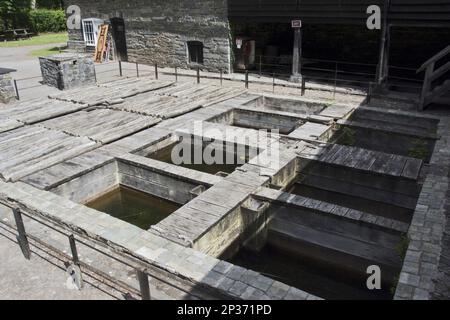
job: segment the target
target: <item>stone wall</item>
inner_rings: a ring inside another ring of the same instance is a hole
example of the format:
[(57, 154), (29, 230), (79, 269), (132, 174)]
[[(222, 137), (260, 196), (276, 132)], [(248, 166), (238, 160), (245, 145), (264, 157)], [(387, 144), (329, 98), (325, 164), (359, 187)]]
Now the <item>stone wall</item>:
[(10, 75), (9, 74), (5, 74), (1, 75), (0, 73), (0, 103), (7, 103), (14, 99), (15, 97), (15, 92), (14, 88), (12, 84), (12, 79)]
[(63, 54), (59, 54), (46, 57), (39, 57), (43, 82), (48, 85), (56, 87), (61, 90), (64, 90), (72, 88), (95, 83), (95, 76), (94, 63), (92, 58), (90, 55), (82, 54), (69, 54), (65, 53)]
[[(227, 0), (200, 0), (196, 1), (188, 0), (169, 1), (157, 0), (136, 0), (132, 1), (114, 0), (110, 1), (104, 0), (95, 1), (83, 0), (69, 1), (65, 0), (66, 5), (75, 4), (81, 8), (81, 18), (100, 18), (106, 21), (114, 17), (123, 17), (125, 24), (126, 42), (129, 61), (150, 64), (158, 63), (158, 65), (165, 67), (176, 67), (184, 68), (197, 67), (197, 65), (189, 63), (187, 41), (201, 41), (204, 45), (204, 63), (201, 67), (205, 70), (212, 71), (222, 70), (226, 72), (230, 72), (230, 27), (228, 22), (227, 5)], [(82, 29), (69, 31), (69, 41), (83, 41)]]

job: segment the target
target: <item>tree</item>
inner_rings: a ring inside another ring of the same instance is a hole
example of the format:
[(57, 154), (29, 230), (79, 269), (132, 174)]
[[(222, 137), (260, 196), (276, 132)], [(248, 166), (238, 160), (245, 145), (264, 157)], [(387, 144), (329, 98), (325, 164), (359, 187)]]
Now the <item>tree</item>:
[(8, 29), (10, 27), (14, 27), (18, 24), (27, 24), (29, 21), (23, 21), (27, 19), (27, 14), (31, 7), (31, 0), (0, 0), (0, 19), (4, 29)]
[(62, 9), (63, 7), (62, 0), (36, 0), (36, 6), (37, 8), (54, 9)]

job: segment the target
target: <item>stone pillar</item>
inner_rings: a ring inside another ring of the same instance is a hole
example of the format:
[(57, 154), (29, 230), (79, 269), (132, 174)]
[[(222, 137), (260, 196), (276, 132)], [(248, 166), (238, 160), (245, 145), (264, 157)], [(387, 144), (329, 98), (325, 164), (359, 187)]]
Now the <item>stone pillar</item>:
[(301, 28), (295, 28), (294, 44), (293, 59), (293, 66), (292, 75), (290, 79), (293, 82), (299, 83), (302, 79), (301, 71), (301, 67), (302, 45), (302, 41)]
[(13, 85), (11, 76), (8, 74), (0, 74), (0, 103), (7, 103), (11, 101), (16, 98), (15, 90)]
[(95, 68), (92, 56), (93, 55), (87, 54), (62, 53), (45, 57), (39, 57), (43, 82), (48, 85), (56, 87), (61, 90), (65, 90), (82, 86), (95, 84)]

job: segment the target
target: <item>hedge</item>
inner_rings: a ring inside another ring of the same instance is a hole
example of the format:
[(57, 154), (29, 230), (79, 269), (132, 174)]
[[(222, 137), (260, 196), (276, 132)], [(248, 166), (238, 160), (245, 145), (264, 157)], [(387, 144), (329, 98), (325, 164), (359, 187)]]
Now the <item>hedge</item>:
[(65, 14), (63, 10), (36, 9), (30, 11), (30, 18), (32, 22), (34, 27), (32, 29), (38, 32), (60, 32), (66, 30), (66, 18)]

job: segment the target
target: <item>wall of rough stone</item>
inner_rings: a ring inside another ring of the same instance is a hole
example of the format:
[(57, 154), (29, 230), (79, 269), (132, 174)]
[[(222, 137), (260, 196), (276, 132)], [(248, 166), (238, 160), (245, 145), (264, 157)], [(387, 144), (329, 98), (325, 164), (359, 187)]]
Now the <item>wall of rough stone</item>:
[(63, 53), (46, 57), (39, 57), (41, 71), (44, 83), (50, 86), (53, 86), (61, 90), (63, 90), (95, 83), (95, 76), (94, 63), (92, 58), (90, 55), (82, 54)]
[[(228, 72), (230, 68), (230, 28), (228, 20), (227, 0), (134, 0), (130, 1), (118, 0), (100, 0), (96, 1), (86, 0), (65, 0), (66, 5), (78, 5), (81, 10), (81, 18), (97, 18), (108, 20), (113, 17), (122, 17), (124, 20), (129, 61), (150, 64), (158, 63), (158, 65), (165, 67), (178, 67), (182, 68), (197, 67), (193, 64), (189, 64), (188, 59), (187, 41), (201, 41), (204, 45), (204, 63), (202, 67), (204, 70), (213, 71), (223, 70)], [(71, 42), (83, 40), (82, 30), (71, 30), (68, 35)]]
[(2, 74), (4, 75), (0, 75), (0, 103), (7, 103), (14, 99), (15, 97), (15, 91), (12, 83), (12, 79), (10, 75), (8, 74)]

